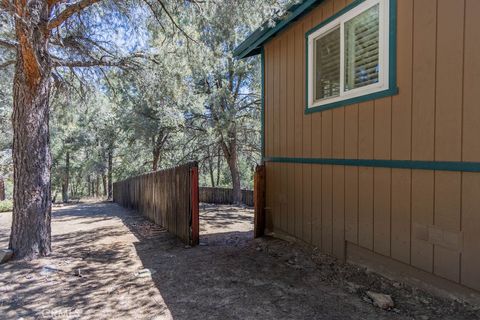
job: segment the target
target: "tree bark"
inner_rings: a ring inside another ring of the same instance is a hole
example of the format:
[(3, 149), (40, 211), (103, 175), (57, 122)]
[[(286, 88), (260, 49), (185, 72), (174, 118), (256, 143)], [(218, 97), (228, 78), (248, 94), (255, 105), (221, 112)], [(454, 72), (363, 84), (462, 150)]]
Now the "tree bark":
[(207, 149), (208, 165), (209, 173), (210, 175), (211, 185), (214, 189), (215, 185), (215, 181), (213, 165), (213, 161), (212, 156), (210, 152), (210, 147), (208, 147)]
[(233, 190), (232, 195), (232, 202), (235, 204), (242, 204), (242, 196), (241, 187), (240, 174), (238, 168), (236, 157), (234, 159), (233, 157), (227, 160), (231, 175), (232, 181), (232, 186)]
[(161, 150), (155, 148), (153, 151), (153, 160), (152, 171), (154, 171), (154, 172), (158, 170), (158, 165), (159, 163)]
[(236, 134), (232, 129), (229, 134), (230, 139), (228, 143), (222, 141), (222, 148), (229, 167), (230, 172), (232, 181), (232, 190), (233, 188), (232, 197), (232, 202), (235, 204), (242, 204), (242, 197), (241, 186), (240, 175), (238, 167), (238, 158), (236, 140)]
[(113, 147), (110, 147), (108, 153), (108, 200), (112, 200), (113, 198), (113, 180), (112, 182), (113, 176)]
[(76, 193), (78, 187), (75, 181), (75, 179), (72, 180), (74, 181), (70, 183), (69, 190), (69, 198), (75, 198), (77, 193), (77, 191)]
[(68, 151), (66, 154), (65, 167), (64, 178), (62, 186), (62, 199), (63, 203), (68, 203), (69, 199), (69, 189), (70, 161), (70, 154)]
[(107, 183), (107, 176), (104, 174), (102, 174), (103, 191), (103, 196), (106, 198), (108, 196)]
[(95, 195), (98, 199), (100, 196), (100, 176), (98, 175), (96, 175), (96, 184)]
[(0, 177), (0, 201), (4, 201), (6, 197), (5, 194), (5, 187), (4, 178), (2, 177)]
[(211, 158), (209, 161), (209, 169), (211, 184), (211, 185), (214, 189), (216, 187), (213, 168), (211, 161)]
[(75, 181), (75, 188), (73, 188), (73, 192), (72, 196), (84, 195), (85, 186), (83, 182), (82, 184), (83, 177), (81, 173), (78, 173), (76, 178)]
[(14, 185), (14, 194), (13, 217), (9, 248), (13, 250), (15, 258), (31, 259), (50, 254), (51, 250), (51, 178), (50, 174), (51, 166), (51, 158), (49, 144), (49, 97), (51, 89), (51, 65), (48, 50), (48, 39), (49, 33), (46, 25), (49, 18), (49, 13), (47, 1), (39, 0), (32, 0), (24, 4), (17, 3), (17, 14), (15, 18), (15, 31), (18, 42), (17, 53), (13, 90), (13, 112), (12, 121), (14, 134), (13, 143)]
[(91, 195), (91, 179), (89, 175), (88, 174), (87, 179), (88, 193), (87, 191), (89, 198)]
[(216, 185), (219, 186), (220, 184), (221, 169), (222, 159), (221, 155), (221, 151), (222, 150), (218, 149), (217, 156), (217, 178)]
[(167, 141), (169, 137), (169, 133), (164, 134), (164, 132), (163, 131), (158, 134), (158, 137), (153, 137), (152, 139), (153, 145), (152, 153), (153, 155), (152, 168), (153, 172), (158, 170), (158, 166), (161, 160), (161, 158), (162, 152)]

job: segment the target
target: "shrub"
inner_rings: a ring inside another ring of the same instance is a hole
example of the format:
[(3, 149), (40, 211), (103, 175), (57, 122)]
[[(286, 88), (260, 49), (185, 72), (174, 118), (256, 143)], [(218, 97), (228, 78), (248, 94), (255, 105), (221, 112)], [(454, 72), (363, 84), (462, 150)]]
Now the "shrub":
[(8, 212), (12, 211), (13, 207), (13, 203), (12, 200), (7, 200), (3, 201), (0, 201), (0, 212)]

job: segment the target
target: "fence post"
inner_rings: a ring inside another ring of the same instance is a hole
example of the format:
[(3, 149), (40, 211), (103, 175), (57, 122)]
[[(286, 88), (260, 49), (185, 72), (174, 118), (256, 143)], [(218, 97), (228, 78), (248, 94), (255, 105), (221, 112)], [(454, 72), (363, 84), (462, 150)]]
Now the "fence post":
[(194, 246), (199, 244), (199, 182), (198, 169), (198, 165), (196, 165), (191, 168), (190, 174), (191, 180), (191, 235), (191, 245)]
[(264, 235), (265, 227), (265, 208), (266, 204), (265, 202), (266, 180), (266, 171), (264, 165), (260, 165), (256, 167), (254, 179), (254, 206), (255, 210), (254, 227), (254, 237), (256, 238), (260, 237)]

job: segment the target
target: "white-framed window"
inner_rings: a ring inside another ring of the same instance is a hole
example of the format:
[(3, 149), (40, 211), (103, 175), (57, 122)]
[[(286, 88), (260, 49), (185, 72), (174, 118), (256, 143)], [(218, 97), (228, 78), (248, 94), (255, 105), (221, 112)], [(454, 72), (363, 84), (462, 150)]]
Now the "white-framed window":
[(319, 26), (307, 34), (307, 61), (308, 83), (307, 90), (308, 102), (307, 111), (312, 108), (323, 107), (344, 101), (385, 91), (391, 89), (389, 80), (390, 48), (389, 38), (390, 24), (390, 0), (365, 0), (332, 20)]

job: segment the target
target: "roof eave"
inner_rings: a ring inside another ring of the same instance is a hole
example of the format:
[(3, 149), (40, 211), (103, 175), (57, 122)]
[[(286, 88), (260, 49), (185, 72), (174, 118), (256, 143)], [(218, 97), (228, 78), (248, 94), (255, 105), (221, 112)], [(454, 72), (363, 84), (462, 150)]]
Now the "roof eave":
[(291, 7), (288, 11), (287, 15), (275, 22), (275, 27), (268, 27), (264, 25), (251, 34), (251, 35), (234, 50), (233, 54), (236, 58), (241, 59), (260, 54), (262, 46), (273, 37), (280, 32), (290, 24), (298, 19), (307, 13), (324, 0), (304, 0), (304, 1)]

